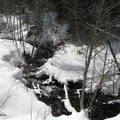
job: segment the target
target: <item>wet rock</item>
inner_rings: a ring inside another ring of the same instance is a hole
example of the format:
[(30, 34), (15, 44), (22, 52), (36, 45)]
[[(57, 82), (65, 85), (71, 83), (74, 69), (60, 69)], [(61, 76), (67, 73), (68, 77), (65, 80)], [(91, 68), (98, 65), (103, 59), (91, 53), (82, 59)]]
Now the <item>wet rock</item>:
[(80, 112), (78, 111), (80, 111), (80, 100), (79, 96), (76, 92), (76, 90), (72, 89), (68, 89), (68, 93), (71, 105), (76, 109), (76, 111)]
[(81, 81), (73, 83), (73, 81), (68, 81), (68, 87), (71, 89), (81, 89), (82, 87), (82, 82)]
[(46, 59), (51, 58), (54, 54), (55, 50), (56, 52), (57, 46), (55, 45), (51, 42), (45, 42), (44, 44), (40, 45), (37, 49), (36, 53), (35, 54), (35, 59), (44, 59), (42, 58)]
[(44, 81), (49, 78), (49, 76), (45, 74), (43, 75), (39, 78), (35, 78), (39, 81)]
[(113, 117), (119, 114), (120, 112), (120, 103), (115, 103), (111, 104), (105, 104), (97, 106), (92, 109), (92, 116), (91, 120), (103, 120), (108, 118)]
[(53, 104), (51, 104), (52, 110), (52, 115), (57, 117), (58, 116), (65, 114), (65, 115), (69, 115), (72, 114), (68, 112), (64, 106), (64, 104), (65, 103), (61, 102), (61, 100), (57, 99), (56, 102), (55, 100)]
[(53, 78), (52, 79), (52, 83), (51, 81), (50, 85), (54, 85), (58, 87), (63, 89), (64, 88), (64, 84), (60, 83), (56, 80)]

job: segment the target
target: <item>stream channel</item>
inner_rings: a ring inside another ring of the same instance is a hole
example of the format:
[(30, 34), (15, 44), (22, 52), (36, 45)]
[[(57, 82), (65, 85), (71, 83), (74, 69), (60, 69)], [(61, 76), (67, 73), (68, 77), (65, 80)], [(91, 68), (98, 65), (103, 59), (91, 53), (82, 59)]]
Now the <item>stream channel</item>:
[[(27, 81), (26, 87), (33, 89), (35, 88), (33, 87), (38, 85), (41, 91), (39, 95), (39, 93), (35, 93), (37, 97), (37, 99), (45, 103), (52, 108), (52, 112), (53, 116), (57, 116), (56, 117), (64, 114), (65, 115), (70, 115), (71, 113), (67, 111), (62, 100), (65, 99), (65, 93), (63, 88), (64, 86), (63, 84), (59, 83), (53, 78), (52, 77), (52, 82), (48, 84), (44, 84), (44, 81), (50, 77), (46, 75), (42, 75), (39, 79), (37, 78), (36, 78), (35, 74), (39, 67), (43, 65), (46, 61), (46, 59), (47, 59), (53, 56), (55, 51), (56, 51), (57, 47), (52, 45), (48, 43), (46, 45), (39, 48), (38, 49), (34, 58), (32, 60), (31, 57), (29, 55), (25, 55), (24, 57), (28, 65), (24, 67), (24, 77)], [(102, 120), (115, 116), (120, 113), (120, 103), (116, 101), (120, 99), (119, 98), (114, 96), (106, 95), (104, 94), (99, 90), (97, 94), (96, 99), (93, 105), (92, 112), (93, 113), (89, 116), (91, 120)], [(78, 89), (79, 91), (82, 87), (82, 83), (80, 81), (76, 83), (70, 82), (69, 81), (67, 88), (68, 86), (68, 93), (71, 104), (76, 110), (76, 111), (80, 111), (80, 99), (78, 93)], [(87, 94), (87, 93), (85, 94), (84, 107), (86, 107), (87, 108), (90, 102), (90, 100), (92, 96), (92, 94)], [(114, 99), (114, 103), (109, 101), (113, 101)]]

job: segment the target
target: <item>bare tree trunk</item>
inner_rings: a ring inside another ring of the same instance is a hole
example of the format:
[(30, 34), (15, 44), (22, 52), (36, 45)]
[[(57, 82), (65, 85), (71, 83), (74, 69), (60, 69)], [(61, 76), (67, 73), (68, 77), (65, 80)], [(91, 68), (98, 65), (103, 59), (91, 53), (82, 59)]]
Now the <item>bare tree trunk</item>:
[(85, 67), (83, 80), (82, 85), (82, 92), (80, 98), (80, 109), (81, 111), (84, 107), (84, 101), (85, 89), (86, 85), (87, 75), (89, 69), (91, 58), (92, 58), (93, 46), (91, 46), (90, 49), (88, 47), (89, 52), (88, 50), (89, 54), (88, 52), (88, 59), (86, 54), (86, 56)]

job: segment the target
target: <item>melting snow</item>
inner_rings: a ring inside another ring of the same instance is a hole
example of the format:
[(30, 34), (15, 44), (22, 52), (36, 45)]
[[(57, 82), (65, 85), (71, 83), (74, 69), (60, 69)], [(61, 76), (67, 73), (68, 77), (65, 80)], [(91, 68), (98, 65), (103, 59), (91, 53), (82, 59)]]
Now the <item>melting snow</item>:
[[(55, 53), (55, 55), (46, 62), (39, 70), (36, 74), (36, 77), (40, 77), (44, 74), (48, 75), (51, 82), (51, 78), (54, 77), (57, 81), (66, 85), (68, 81), (73, 81), (73, 83), (83, 79), (83, 75), (85, 67), (85, 62), (87, 50), (87, 46), (76, 47), (76, 46), (70, 44), (66, 44), (63, 48), (62, 46), (61, 49)], [(103, 70), (104, 66), (105, 63), (105, 68), (104, 71), (106, 76), (105, 77), (102, 84), (103, 90), (105, 94), (117, 94), (119, 85), (118, 87), (119, 76), (117, 75), (114, 77), (111, 76), (114, 75), (114, 71), (117, 71), (117, 67), (116, 69), (115, 64), (113, 61), (114, 61), (113, 56), (112, 56), (108, 46), (107, 45), (96, 48), (93, 52), (90, 67), (87, 75), (88, 79), (86, 85), (86, 92), (88, 92), (95, 91), (99, 83), (102, 78)], [(106, 56), (106, 63), (103, 62)], [(117, 57), (118, 59), (120, 55), (118, 54), (117, 53)], [(92, 89), (91, 86), (91, 82), (92, 84)], [(113, 89), (114, 87), (114, 91)]]
[[(22, 57), (23, 51), (23, 45), (18, 42), (17, 41), (17, 45), (12, 42), (13, 41), (8, 40), (0, 39), (0, 120), (69, 120), (80, 120), (78, 119), (84, 120), (88, 120), (87, 112), (85, 111), (77, 112), (73, 111), (72, 115), (67, 116), (63, 115), (59, 117), (53, 117), (51, 114), (51, 108), (42, 102), (38, 101), (35, 95), (33, 90), (27, 88), (20, 82), (22, 79), (22, 69), (21, 69), (17, 67), (18, 63), (21, 64), (25, 63), (24, 62)], [(32, 47), (32, 46), (26, 43), (25, 46), (27, 52), (31, 53)], [(35, 90), (35, 92), (39, 93), (41, 92), (38, 85), (33, 87), (37, 88)], [(67, 98), (65, 102), (65, 103), (68, 109), (69, 108), (71, 107)], [(15, 56), (12, 56), (11, 53), (15, 55)]]

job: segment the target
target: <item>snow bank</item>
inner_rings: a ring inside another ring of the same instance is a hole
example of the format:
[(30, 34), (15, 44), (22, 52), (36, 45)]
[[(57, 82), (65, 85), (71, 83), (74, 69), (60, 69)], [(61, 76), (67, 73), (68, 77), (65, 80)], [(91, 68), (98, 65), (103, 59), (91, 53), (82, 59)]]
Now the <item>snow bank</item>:
[[(71, 81), (76, 82), (80, 80), (83, 80), (83, 76), (85, 67), (85, 63), (87, 51), (87, 46), (77, 47), (73, 45), (69, 44), (67, 44), (63, 47), (61, 47), (61, 49), (55, 53), (55, 55), (51, 58), (41, 67), (40, 67), (38, 72), (36, 73), (36, 77), (38, 77), (38, 78), (44, 74), (48, 75), (49, 77), (49, 81), (47, 80), (48, 82), (52, 82), (50, 78), (54, 77), (59, 83), (62, 83), (67, 85), (67, 82)], [(114, 76), (114, 73), (118, 72), (118, 70), (114, 62), (113, 56), (112, 55), (109, 49), (109, 46), (105, 45), (97, 48), (93, 51), (90, 65), (87, 76), (88, 79), (86, 85), (86, 92), (88, 92), (95, 91), (98, 86), (100, 81), (101, 81), (103, 73), (103, 68), (105, 76), (102, 83), (102, 87), (105, 94), (117, 94), (118, 92), (118, 82), (120, 78), (119, 75)], [(119, 58), (120, 54), (117, 54), (117, 58), (119, 61)], [(91, 84), (92, 82), (92, 86), (91, 88)], [(106, 63), (105, 61), (106, 58)], [(105, 64), (105, 68), (104, 66)]]
[(77, 50), (78, 50), (75, 46), (71, 45), (66, 45), (66, 47), (61, 48), (61, 50), (57, 52), (56, 53), (53, 57), (53, 58), (48, 59), (48, 61), (39, 69), (41, 70), (36, 73), (36, 77), (39, 77), (44, 73), (50, 76), (52, 76), (56, 79), (61, 83), (67, 84), (67, 81), (71, 81), (73, 80), (75, 82), (79, 80), (79, 79), (83, 79), (83, 73), (84, 65), (83, 67), (84, 63), (84, 56), (80, 57), (79, 58), (79, 54), (77, 54)]
[[(80, 111), (82, 112), (77, 113), (71, 105), (67, 93), (67, 86), (66, 86), (69, 81), (73, 81), (73, 83), (83, 79), (83, 75), (85, 67), (85, 62), (87, 50), (87, 46), (77, 47), (70, 44), (66, 44), (63, 48), (62, 46), (61, 49), (55, 53), (55, 55), (46, 62), (43, 66), (39, 68), (38, 72), (36, 72), (36, 77), (40, 77), (44, 74), (48, 75), (49, 77), (49, 79), (45, 81), (47, 82), (51, 82), (52, 80), (51, 78), (53, 77), (59, 82), (64, 84), (64, 89), (66, 97), (65, 101), (64, 99), (63, 101), (65, 106), (68, 111), (72, 112), (72, 116), (64, 116), (64, 115), (57, 118), (55, 118), (55, 120), (59, 120), (63, 119), (68, 120), (72, 119), (75, 120), (79, 119), (82, 120), (88, 120), (88, 118), (86, 114), (85, 116), (85, 111)], [(86, 92), (94, 92), (98, 86), (100, 87), (101, 87), (103, 92), (106, 94), (111, 94), (115, 95), (118, 94), (120, 76), (116, 73), (119, 73), (118, 68), (117, 69), (115, 62), (114, 64), (114, 59), (109, 48), (109, 46), (105, 45), (106, 46), (101, 46), (97, 48), (93, 51), (92, 56), (90, 67), (88, 71), (87, 78), (86, 88)], [(118, 62), (120, 62), (120, 49), (118, 49), (118, 46), (120, 46), (120, 42), (113, 42), (112, 45), (113, 50), (116, 55)], [(105, 120), (118, 120), (120, 119), (120, 115), (116, 115), (118, 116), (111, 118)], [(102, 78), (103, 72), (104, 70), (104, 77), (103, 81)], [(102, 80), (102, 82), (103, 83), (99, 86), (99, 82)], [(106, 63), (105, 61), (106, 58)]]
[[(43, 117), (45, 117), (46, 111), (49, 112), (50, 112), (50, 108), (48, 107), (43, 103), (37, 100), (36, 97), (32, 91), (27, 89), (20, 81), (22, 78), (22, 70), (15, 65), (18, 64), (23, 64), (24, 62), (22, 56), (23, 52), (23, 48), (21, 43), (20, 45), (18, 41), (17, 44), (17, 45), (12, 43), (12, 41), (6, 40), (2, 40), (0, 39), (0, 80), (0, 120), (11, 120), (15, 119), (16, 120), (20, 118), (21, 120), (24, 119), (28, 120), (33, 119), (33, 120), (37, 119), (37, 117), (43, 120)], [(26, 45), (26, 52), (30, 52), (31, 54), (32, 46), (28, 44), (27, 44)], [(41, 115), (42, 113), (42, 117)]]
[[(20, 81), (21, 79), (22, 81), (22, 69), (21, 69), (16, 66), (19, 64), (23, 64), (24, 62), (23, 57), (22, 59), (23, 49), (23, 45), (18, 42), (17, 41), (17, 45), (12, 42), (13, 41), (0, 39), (0, 120), (66, 120), (70, 119), (79, 120), (79, 119), (84, 120), (88, 120), (87, 113), (88, 112), (82, 111), (77, 113), (76, 111), (73, 111), (72, 115), (68, 116), (63, 115), (59, 117), (53, 117), (51, 113), (51, 108), (42, 102), (38, 101), (35, 95), (34, 94), (34, 90), (31, 90), (25, 87)], [(26, 43), (25, 46), (26, 52), (27, 52), (31, 53), (32, 47), (32, 46)], [(69, 108), (71, 107), (69, 103), (68, 105), (69, 102), (66, 101), (67, 107)], [(39, 92), (39, 87), (38, 85), (35, 92)]]
[[(22, 56), (24, 51), (23, 47), (23, 43), (19, 44), (21, 43), (17, 42), (13, 43), (13, 41), (4, 39), (0, 39), (0, 59), (6, 62), (7, 63), (8, 63), (12, 66), (19, 66), (20, 64), (24, 64), (24, 61)], [(26, 48), (25, 46), (26, 53), (27, 51), (30, 55), (31, 54), (32, 48), (32, 46), (26, 43)]]

